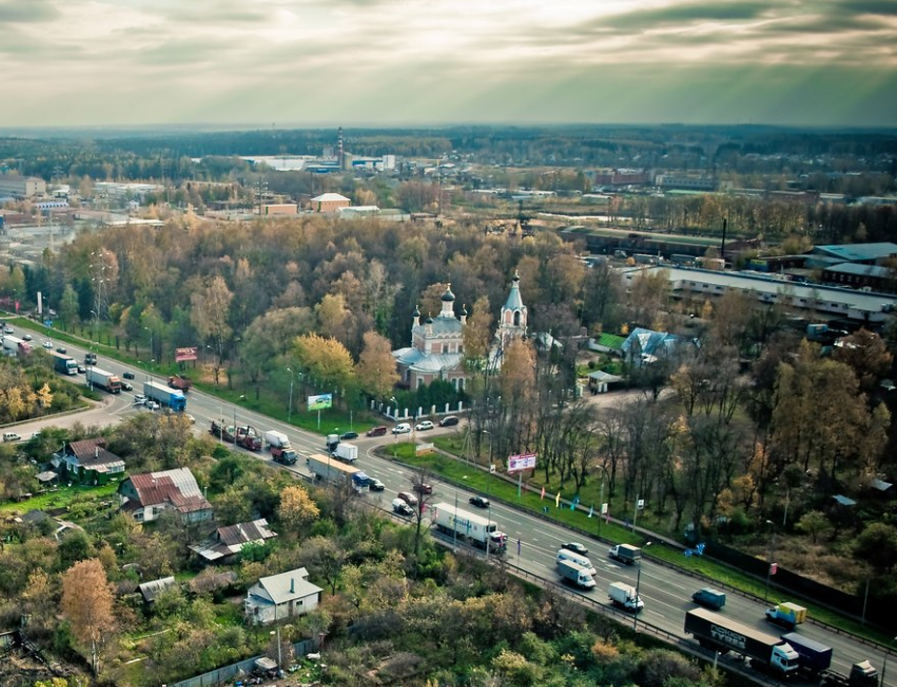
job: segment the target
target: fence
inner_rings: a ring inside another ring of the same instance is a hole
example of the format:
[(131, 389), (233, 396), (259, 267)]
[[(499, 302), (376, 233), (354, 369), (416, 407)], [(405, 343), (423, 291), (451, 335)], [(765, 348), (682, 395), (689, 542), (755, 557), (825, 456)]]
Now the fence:
[[(240, 674), (250, 674), (256, 660), (263, 656), (259, 655), (233, 664), (227, 665), (200, 675), (168, 685), (167, 687), (217, 687), (231, 681)], [(293, 645), (294, 656), (303, 656), (311, 651), (315, 646), (314, 640), (303, 640)]]

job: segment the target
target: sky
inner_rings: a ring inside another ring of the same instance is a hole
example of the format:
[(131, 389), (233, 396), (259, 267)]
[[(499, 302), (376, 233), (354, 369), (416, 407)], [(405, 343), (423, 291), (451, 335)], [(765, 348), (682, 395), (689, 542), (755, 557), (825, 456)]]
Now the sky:
[(671, 123), (818, 126), (897, 126), (897, 0), (265, 0), (0, 0), (0, 127), (142, 126), (203, 124), (257, 126), (417, 126), (455, 124)]

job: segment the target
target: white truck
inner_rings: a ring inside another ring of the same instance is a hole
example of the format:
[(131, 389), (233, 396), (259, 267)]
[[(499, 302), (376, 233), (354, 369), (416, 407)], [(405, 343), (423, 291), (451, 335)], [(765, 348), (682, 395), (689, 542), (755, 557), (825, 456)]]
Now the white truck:
[(95, 388), (101, 388), (109, 393), (116, 394), (120, 393), (121, 389), (121, 380), (114, 374), (95, 367), (87, 368), (85, 376), (88, 385)]
[(438, 531), (470, 541), (475, 545), (486, 550), (488, 542), (488, 551), (504, 551), (507, 546), (507, 535), (498, 530), (498, 524), (491, 520), (458, 508), (452, 504), (444, 503), (439, 503), (430, 507), (431, 519)]
[(336, 449), (332, 453), (332, 457), (347, 464), (352, 464), (357, 460), (358, 454), (358, 448), (356, 445), (342, 442), (336, 445)]
[(636, 592), (635, 588), (624, 583), (618, 582), (612, 582), (608, 588), (608, 595), (609, 599), (612, 603), (625, 609), (637, 613), (644, 608), (644, 604)]
[(565, 580), (582, 589), (592, 589), (597, 585), (591, 573), (587, 570), (573, 562), (560, 559), (557, 563), (557, 568), (559, 573)]
[(8, 356), (15, 357), (24, 356), (28, 354), (31, 350), (30, 344), (22, 339), (7, 334), (2, 337), (2, 349), (4, 354)]
[(273, 447), (283, 449), (290, 449), (291, 445), (288, 436), (281, 432), (273, 430), (269, 430), (264, 433), (265, 444), (270, 448)]

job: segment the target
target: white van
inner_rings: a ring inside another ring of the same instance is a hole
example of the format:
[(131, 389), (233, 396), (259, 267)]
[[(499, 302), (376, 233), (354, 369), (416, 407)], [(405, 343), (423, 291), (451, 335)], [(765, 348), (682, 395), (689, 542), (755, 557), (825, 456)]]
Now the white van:
[(8, 432), (3, 434), (3, 442), (13, 442), (18, 441), (22, 438), (19, 434), (12, 432)]
[(558, 551), (556, 561), (558, 562), (565, 561), (569, 561), (578, 565), (588, 572), (593, 576), (597, 575), (597, 571), (592, 564), (590, 560), (586, 557), (566, 549), (562, 549)]

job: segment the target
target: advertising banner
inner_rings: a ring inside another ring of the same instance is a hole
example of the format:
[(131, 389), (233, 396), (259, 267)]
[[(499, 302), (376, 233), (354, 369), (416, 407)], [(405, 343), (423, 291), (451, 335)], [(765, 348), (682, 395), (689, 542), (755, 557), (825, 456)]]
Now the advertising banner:
[(523, 454), (521, 455), (513, 455), (508, 457), (508, 472), (509, 474), (529, 469), (535, 469), (536, 465), (536, 454)]
[(186, 347), (184, 348), (179, 348), (175, 349), (175, 361), (178, 362), (197, 360), (197, 347)]
[(321, 395), (310, 396), (307, 398), (308, 410), (310, 411), (314, 411), (332, 408), (332, 394), (323, 394)]

